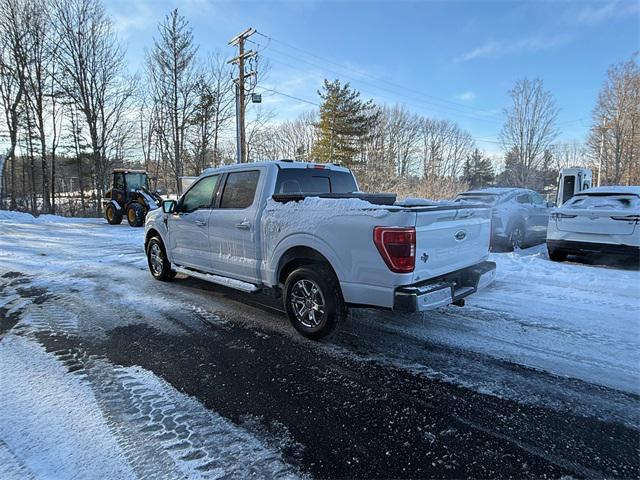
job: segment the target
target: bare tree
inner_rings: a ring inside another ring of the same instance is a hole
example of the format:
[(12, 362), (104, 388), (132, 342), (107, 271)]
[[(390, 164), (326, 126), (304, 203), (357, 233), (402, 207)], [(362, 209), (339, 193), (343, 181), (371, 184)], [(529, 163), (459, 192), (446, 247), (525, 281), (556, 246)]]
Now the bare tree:
[(470, 155), (475, 146), (473, 138), (468, 132), (461, 129), (456, 123), (446, 120), (440, 120), (425, 118), (422, 123), (421, 133), (423, 164), (423, 174), (425, 178), (434, 177), (457, 177), (461, 175), (465, 159)]
[(195, 88), (197, 96), (192, 121), (193, 130), (190, 140), (193, 149), (194, 171), (199, 174), (209, 165), (218, 165), (218, 144), (221, 133), (228, 125), (234, 114), (234, 91), (232, 79), (232, 73), (221, 53), (209, 57), (199, 73)]
[(179, 190), (179, 177), (183, 175), (184, 167), (185, 144), (188, 126), (192, 123), (196, 101), (196, 91), (195, 86), (199, 76), (196, 67), (196, 57), (197, 48), (194, 44), (192, 32), (186, 19), (175, 8), (158, 27), (159, 37), (154, 40), (154, 45), (146, 60), (146, 67), (149, 84), (153, 93), (153, 100), (159, 119), (157, 132), (160, 136), (173, 170), (176, 186)]
[[(22, 40), (15, 38), (12, 22), (13, 1), (9, 0), (3, 0), (0, 4), (0, 36), (3, 40), (0, 44), (0, 97), (2, 109), (4, 113), (4, 119), (9, 139), (9, 148), (3, 166), (2, 178), (6, 178), (7, 169), (11, 166), (10, 177), (10, 184), (11, 196), (8, 208), (14, 209), (17, 207), (16, 200), (16, 153), (22, 112), (21, 108), (25, 85), (24, 74), (16, 60), (18, 46), (16, 44), (16, 40)], [(3, 197), (7, 194), (3, 191)]]
[(513, 89), (509, 91), (512, 102), (511, 107), (505, 109), (506, 120), (500, 134), (500, 138), (505, 152), (516, 152), (517, 157), (513, 163), (513, 180), (516, 186), (529, 186), (535, 179), (542, 163), (544, 151), (548, 149), (559, 133), (556, 127), (558, 112), (555, 100), (550, 92), (544, 90), (543, 81), (539, 79), (530, 80), (525, 79), (517, 82)]
[(57, 59), (60, 70), (60, 84), (65, 94), (82, 114), (87, 128), (96, 172), (95, 185), (99, 202), (102, 198), (108, 177), (109, 162), (106, 153), (116, 131), (128, 108), (133, 91), (133, 84), (125, 75), (124, 52), (116, 37), (112, 22), (101, 3), (94, 0), (52, 0), (58, 38)]
[(596, 164), (602, 161), (602, 183), (625, 183), (629, 185), (640, 183), (640, 72), (636, 53), (630, 60), (610, 67), (593, 113), (593, 122), (588, 142)]

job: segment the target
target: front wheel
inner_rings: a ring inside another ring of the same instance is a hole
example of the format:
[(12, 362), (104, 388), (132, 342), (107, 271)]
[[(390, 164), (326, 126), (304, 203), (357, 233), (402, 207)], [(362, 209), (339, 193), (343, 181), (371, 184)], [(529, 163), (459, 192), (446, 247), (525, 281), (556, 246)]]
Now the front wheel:
[(161, 281), (168, 281), (174, 278), (177, 273), (171, 269), (171, 264), (167, 257), (164, 247), (160, 238), (158, 237), (152, 237), (147, 244), (147, 252), (148, 266), (151, 273), (154, 278)]
[(290, 321), (299, 333), (310, 339), (317, 340), (329, 335), (334, 329), (346, 316), (346, 307), (343, 299), (338, 280), (331, 269), (322, 265), (314, 265), (314, 267), (301, 267), (292, 272), (287, 278), (284, 288), (284, 306)]
[(135, 227), (139, 227), (143, 225), (145, 220), (145, 209), (141, 204), (137, 203), (133, 203), (128, 206), (127, 211), (127, 219), (130, 226)]

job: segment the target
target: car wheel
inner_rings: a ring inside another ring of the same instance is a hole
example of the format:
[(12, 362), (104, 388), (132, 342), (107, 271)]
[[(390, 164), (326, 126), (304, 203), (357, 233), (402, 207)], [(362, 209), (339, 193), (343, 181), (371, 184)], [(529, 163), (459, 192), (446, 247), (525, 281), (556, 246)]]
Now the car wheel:
[(139, 227), (144, 224), (145, 216), (145, 210), (143, 206), (138, 203), (131, 203), (127, 209), (127, 219), (130, 226), (135, 227)]
[(558, 262), (562, 262), (566, 260), (567, 256), (566, 252), (561, 251), (559, 250), (555, 250), (548, 248), (548, 255), (551, 261)]
[(171, 264), (167, 257), (162, 240), (158, 237), (154, 237), (149, 240), (146, 248), (148, 264), (149, 269), (153, 277), (161, 281), (168, 281), (174, 278), (177, 273), (171, 269)]
[(521, 223), (517, 223), (511, 230), (508, 236), (507, 246), (510, 251), (522, 248), (524, 243), (525, 235), (525, 231), (524, 227)]
[(330, 334), (336, 326), (340, 322), (346, 317), (346, 307), (343, 299), (338, 280), (330, 267), (314, 265), (313, 267), (301, 267), (292, 272), (287, 278), (284, 288), (284, 307), (291, 322), (298, 332), (309, 339), (318, 340)]
[(105, 218), (109, 224), (114, 225), (121, 224), (122, 220), (122, 210), (117, 208), (113, 203), (108, 203), (105, 209)]

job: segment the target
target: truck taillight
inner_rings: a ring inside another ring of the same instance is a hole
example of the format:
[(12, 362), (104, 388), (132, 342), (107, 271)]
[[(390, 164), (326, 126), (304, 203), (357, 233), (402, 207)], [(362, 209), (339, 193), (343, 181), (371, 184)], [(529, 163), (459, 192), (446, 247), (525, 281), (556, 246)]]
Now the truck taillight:
[(415, 265), (416, 243), (416, 233), (415, 228), (375, 227), (374, 230), (374, 242), (383, 259), (390, 270), (397, 273), (408, 273), (413, 272)]

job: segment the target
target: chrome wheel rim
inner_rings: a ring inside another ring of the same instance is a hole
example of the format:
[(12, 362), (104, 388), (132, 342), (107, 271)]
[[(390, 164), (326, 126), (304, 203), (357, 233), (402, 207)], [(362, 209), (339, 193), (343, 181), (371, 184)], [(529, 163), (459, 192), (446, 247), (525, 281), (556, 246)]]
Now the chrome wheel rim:
[(151, 270), (154, 275), (160, 275), (162, 271), (163, 263), (162, 252), (159, 245), (157, 243), (153, 243), (149, 250), (149, 255)]
[(301, 279), (296, 282), (291, 289), (290, 304), (297, 320), (304, 326), (308, 328), (316, 328), (322, 323), (326, 315), (326, 306), (324, 297), (319, 287), (314, 281), (306, 279)]

